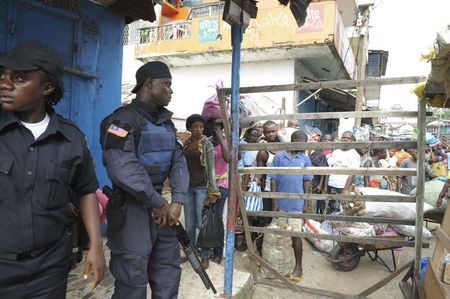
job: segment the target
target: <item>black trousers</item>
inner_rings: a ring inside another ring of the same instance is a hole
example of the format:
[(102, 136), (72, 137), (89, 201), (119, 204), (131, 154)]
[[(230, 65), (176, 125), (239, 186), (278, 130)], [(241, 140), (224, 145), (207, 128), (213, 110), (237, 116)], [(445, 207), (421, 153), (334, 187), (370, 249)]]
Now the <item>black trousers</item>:
[(64, 234), (62, 238), (52, 246), (38, 256), (33, 258), (29, 257), (20, 257), (16, 260), (0, 259), (0, 298), (23, 299), (33, 298), (34, 299), (61, 299), (65, 298), (67, 285), (67, 279), (71, 264), (70, 255), (71, 257), (71, 240), (67, 234)]
[[(339, 201), (335, 200), (329, 200), (328, 203), (327, 207), (325, 208), (325, 212), (326, 214), (337, 213), (341, 211), (341, 205)], [(341, 194), (343, 190), (343, 188), (338, 188), (330, 186), (327, 186), (328, 194)]]

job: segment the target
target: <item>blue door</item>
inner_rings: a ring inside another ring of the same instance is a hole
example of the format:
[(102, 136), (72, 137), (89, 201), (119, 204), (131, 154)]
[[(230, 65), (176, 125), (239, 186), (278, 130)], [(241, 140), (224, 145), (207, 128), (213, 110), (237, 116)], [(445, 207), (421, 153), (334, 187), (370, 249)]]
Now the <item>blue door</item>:
[[(78, 29), (78, 17), (76, 14), (52, 7), (46, 6), (38, 2), (28, 1), (1, 1), (0, 18), (2, 14), (8, 17), (7, 32), (5, 37), (6, 47), (2, 52), (26, 40), (39, 40), (49, 45), (60, 53), (65, 68), (72, 68), (76, 65)], [(70, 119), (74, 118), (73, 108), (76, 97), (74, 90), (74, 83), (77, 78), (72, 75), (64, 73), (64, 86), (65, 90), (64, 97), (61, 101), (55, 108), (58, 113)], [(3, 41), (0, 36), (0, 43)]]

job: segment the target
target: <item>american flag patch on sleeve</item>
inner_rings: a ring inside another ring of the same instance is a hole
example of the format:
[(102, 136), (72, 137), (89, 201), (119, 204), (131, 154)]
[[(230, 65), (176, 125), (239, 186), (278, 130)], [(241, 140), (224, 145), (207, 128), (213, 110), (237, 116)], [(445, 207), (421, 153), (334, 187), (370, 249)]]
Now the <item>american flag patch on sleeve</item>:
[(127, 136), (128, 135), (128, 131), (125, 130), (114, 124), (111, 124), (107, 132), (119, 137), (123, 138)]

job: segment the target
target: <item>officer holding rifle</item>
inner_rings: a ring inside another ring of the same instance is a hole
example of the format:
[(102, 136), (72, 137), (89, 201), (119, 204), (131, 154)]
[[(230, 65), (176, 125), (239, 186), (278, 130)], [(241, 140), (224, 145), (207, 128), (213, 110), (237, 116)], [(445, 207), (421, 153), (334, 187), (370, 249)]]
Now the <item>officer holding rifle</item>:
[[(111, 250), (110, 270), (115, 278), (115, 290), (112, 298), (146, 298), (147, 283), (151, 285), (153, 298), (177, 298), (181, 273), (179, 244), (175, 231), (169, 227), (178, 222), (185, 195), (188, 187), (188, 173), (185, 158), (177, 143), (174, 125), (171, 119), (172, 113), (164, 107), (170, 103), (172, 92), (171, 85), (172, 81), (169, 67), (162, 62), (152, 61), (139, 68), (136, 74), (137, 83), (132, 92), (136, 94), (136, 98), (128, 105), (120, 108), (103, 120), (101, 125), (100, 140), (103, 150), (103, 163), (113, 184), (113, 198), (108, 207), (108, 246)], [(169, 204), (161, 194), (165, 179), (169, 179), (173, 201)]]

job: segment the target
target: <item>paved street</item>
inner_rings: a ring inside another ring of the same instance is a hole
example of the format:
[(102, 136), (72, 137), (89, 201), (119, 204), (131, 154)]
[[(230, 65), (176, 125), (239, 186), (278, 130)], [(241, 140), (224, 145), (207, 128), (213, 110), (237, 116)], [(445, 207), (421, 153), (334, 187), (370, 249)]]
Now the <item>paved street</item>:
[[(114, 278), (109, 271), (109, 268), (106, 269), (105, 276), (103, 280), (95, 290), (91, 290), (92, 280), (91, 276), (86, 281), (82, 278), (82, 274), (84, 267), (84, 262), (80, 262), (77, 266), (69, 275), (67, 294), (67, 299), (107, 299), (111, 298), (114, 288)], [(182, 275), (179, 293), (179, 298), (184, 299), (218, 298), (219, 296), (214, 296), (211, 290), (206, 290), (199, 277), (190, 266), (189, 262), (182, 264)], [(233, 291), (234, 298), (250, 298), (253, 284), (249, 273), (234, 270)], [(211, 262), (207, 273), (219, 294), (223, 293), (224, 270), (223, 265), (218, 265)], [(109, 252), (108, 247), (104, 246), (106, 260), (109, 261)], [(148, 290), (148, 298), (151, 298), (150, 288)]]
[[(110, 298), (112, 294), (114, 287), (114, 278), (111, 274), (108, 267), (106, 269), (104, 278), (101, 283), (97, 286), (95, 290), (91, 290), (92, 280), (92, 275), (85, 281), (82, 276), (84, 268), (84, 261), (80, 262), (76, 268), (71, 271), (68, 278), (67, 299), (78, 299), (80, 298), (85, 299), (89, 298), (96, 299)], [(109, 251), (104, 244), (105, 257), (108, 262), (109, 260)]]

